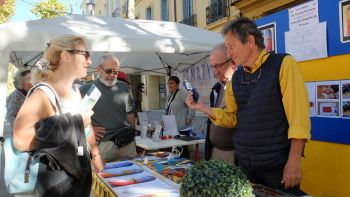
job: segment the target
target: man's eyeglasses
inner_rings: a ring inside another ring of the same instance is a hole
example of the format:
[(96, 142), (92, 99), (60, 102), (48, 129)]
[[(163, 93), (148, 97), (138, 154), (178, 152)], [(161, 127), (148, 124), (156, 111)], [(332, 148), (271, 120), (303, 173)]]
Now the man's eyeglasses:
[(224, 65), (229, 62), (233, 60), (229, 59), (227, 59), (225, 62), (212, 65), (211, 65), (213, 69), (217, 70), (215, 69), (221, 69), (223, 65)]
[(262, 73), (262, 70), (260, 66), (259, 71), (259, 73), (257, 78), (254, 78), (250, 80), (246, 81), (245, 78), (245, 72), (243, 69), (242, 72), (243, 72), (241, 76), (241, 84), (250, 85), (248, 84), (253, 84), (259, 81)]
[(77, 50), (74, 49), (70, 50), (65, 50), (68, 52), (72, 54), (77, 54), (78, 53), (84, 56), (85, 56), (86, 60), (90, 57), (90, 55), (89, 51), (83, 50)]
[(110, 74), (113, 73), (114, 75), (118, 75), (119, 71), (118, 70), (108, 69), (104, 69), (101, 65), (100, 67), (106, 74)]

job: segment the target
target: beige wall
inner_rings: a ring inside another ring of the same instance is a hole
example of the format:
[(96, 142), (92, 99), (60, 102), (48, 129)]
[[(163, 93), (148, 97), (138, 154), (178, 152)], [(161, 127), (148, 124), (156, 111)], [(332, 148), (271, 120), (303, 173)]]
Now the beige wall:
[(149, 7), (151, 7), (152, 11), (152, 19), (155, 20), (159, 20), (160, 16), (159, 13), (161, 12), (157, 9), (160, 9), (160, 1), (146, 0), (139, 0), (135, 2), (135, 16), (136, 16), (140, 19), (146, 19), (146, 9)]
[(97, 0), (95, 6), (95, 15), (98, 16), (106, 16), (104, 5), (108, 3), (107, 2), (106, 0)]
[(158, 109), (160, 109), (160, 95), (159, 90), (160, 78), (164, 78), (165, 77), (153, 76), (143, 76), (142, 75), (141, 80), (145, 85), (144, 93), (143, 94), (142, 107), (143, 111)]

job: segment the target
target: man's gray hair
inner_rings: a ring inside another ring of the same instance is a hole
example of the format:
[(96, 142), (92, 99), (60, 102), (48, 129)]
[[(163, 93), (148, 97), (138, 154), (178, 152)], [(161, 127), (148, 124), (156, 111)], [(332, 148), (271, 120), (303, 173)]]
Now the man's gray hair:
[(211, 55), (217, 51), (219, 51), (226, 55), (227, 53), (227, 49), (224, 43), (219, 43), (221, 44), (216, 45), (212, 50), (210, 54), (211, 54)]
[(119, 67), (120, 65), (119, 59), (115, 56), (110, 54), (106, 54), (108, 55), (104, 55), (100, 58), (99, 65), (99, 66), (103, 66), (107, 60), (115, 60), (117, 63)]
[(19, 70), (15, 73), (13, 83), (16, 89), (23, 89), (23, 84), (25, 80), (24, 78), (29, 74), (31, 73), (31, 69), (21, 69)]

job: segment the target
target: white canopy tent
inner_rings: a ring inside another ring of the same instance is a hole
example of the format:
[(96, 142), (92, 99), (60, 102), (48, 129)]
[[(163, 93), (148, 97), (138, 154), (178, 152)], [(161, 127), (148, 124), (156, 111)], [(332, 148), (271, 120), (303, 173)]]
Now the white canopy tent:
[(0, 36), (1, 40), (0, 45), (0, 107), (1, 111), (0, 116), (0, 137), (4, 131), (2, 126), (5, 108), (7, 69), (8, 61), (19, 67), (35, 64), (51, 38), (60, 35), (74, 34), (84, 36), (88, 42), (88, 47), (92, 54), (93, 61), (89, 73), (94, 71), (100, 56), (106, 52), (115, 54), (120, 60), (122, 70), (129, 74), (162, 75), (169, 74), (175, 70), (181, 70), (194, 64), (208, 57), (209, 52), (214, 46), (223, 41), (219, 33), (212, 32), (178, 23), (158, 21), (136, 20), (128, 20), (117, 18), (103, 18), (91, 16), (87, 16), (75, 15), (43, 20), (9, 23), (0, 25)]
[(209, 51), (217, 44), (223, 41), (220, 34), (178, 23), (171, 22), (140, 20), (129, 20), (117, 18), (102, 18), (91, 16), (85, 16), (78, 15), (74, 16), (57, 17), (52, 19), (31, 21), (21, 23), (11, 23), (0, 26), (0, 34), (2, 38), (8, 41), (0, 43), (0, 50), (12, 51), (10, 61), (19, 67), (34, 64), (49, 41), (53, 37), (64, 34), (76, 34), (83, 35), (88, 41), (88, 47), (93, 53), (93, 62), (92, 67), (96, 67), (100, 55), (106, 52), (113, 53), (120, 59), (122, 70), (130, 74), (140, 73), (145, 74), (168, 74), (164, 67), (173, 70), (181, 70), (181, 67), (191, 65), (208, 56)]

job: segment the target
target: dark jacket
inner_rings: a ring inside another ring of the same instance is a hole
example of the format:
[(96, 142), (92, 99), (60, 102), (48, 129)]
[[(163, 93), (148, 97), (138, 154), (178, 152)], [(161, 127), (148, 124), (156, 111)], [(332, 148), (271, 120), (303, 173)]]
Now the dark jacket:
[[(208, 160), (211, 158), (211, 154), (213, 146), (213, 145), (210, 141), (210, 128), (211, 122), (209, 118), (208, 117), (207, 126), (206, 138), (205, 145), (205, 159)], [(215, 107), (215, 99), (214, 92), (216, 92), (218, 98), (221, 87), (221, 83), (219, 82), (217, 82), (212, 88), (210, 95), (210, 107)]]
[(238, 108), (237, 117), (237, 126), (233, 136), (235, 148), (235, 156), (238, 162), (247, 166), (258, 167), (274, 167), (284, 165), (288, 158), (290, 143), (288, 136), (288, 123), (283, 105), (279, 79), (280, 68), (285, 54), (271, 54), (267, 59), (255, 73), (251, 74), (246, 72), (241, 68), (237, 70), (232, 80), (232, 85), (234, 94)]
[[(92, 182), (90, 155), (88, 151), (84, 129), (83, 122), (81, 115), (72, 115), (68, 113), (50, 117), (39, 122), (36, 127), (36, 139), (38, 150), (34, 152), (34, 157), (40, 159), (38, 179), (36, 187), (40, 196), (50, 197), (69, 196), (73, 196), (88, 197), (90, 194)], [(79, 150), (84, 154), (78, 156), (78, 147), (84, 151)]]
[[(39, 122), (36, 126), (36, 141), (38, 149), (35, 151), (34, 156), (40, 158), (45, 157), (48, 161), (49, 166), (58, 170), (62, 168), (64, 170), (68, 173), (78, 179), (81, 176), (82, 170), (81, 166), (86, 164), (90, 162), (84, 129), (83, 121), (81, 115), (76, 115), (72, 116), (69, 112), (68, 114), (57, 115), (50, 117)], [(79, 145), (83, 148), (83, 156), (78, 156), (77, 154)], [(80, 157), (84, 158), (84, 161), (80, 161)], [(85, 161), (85, 164), (80, 163)]]

